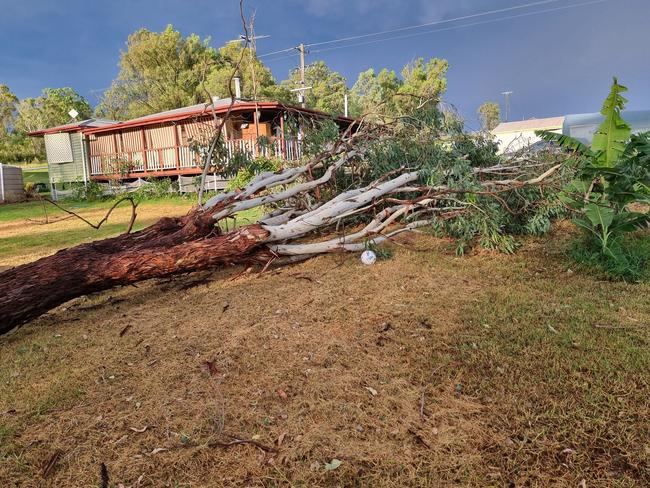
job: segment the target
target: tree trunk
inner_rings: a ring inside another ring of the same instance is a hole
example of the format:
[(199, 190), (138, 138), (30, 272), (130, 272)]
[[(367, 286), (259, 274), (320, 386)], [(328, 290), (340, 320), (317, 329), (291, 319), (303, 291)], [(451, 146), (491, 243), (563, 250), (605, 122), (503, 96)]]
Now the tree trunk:
[(75, 297), (146, 279), (164, 277), (173, 274), (214, 267), (218, 265), (246, 262), (252, 258), (251, 254), (268, 236), (268, 232), (259, 225), (242, 227), (225, 234), (212, 237), (202, 238), (212, 226), (205, 228), (200, 224), (203, 220), (188, 216), (181, 219), (165, 219), (138, 233), (122, 235), (118, 237), (72, 247), (25, 265), (16, 267), (1, 273), (2, 293), (0, 297), (0, 335)]
[[(430, 223), (432, 216), (443, 219), (468, 211), (477, 205), (452, 198), (452, 206), (437, 203), (449, 201), (449, 195), (464, 195), (471, 191), (464, 188), (455, 189), (444, 186), (424, 186), (416, 184), (422, 175), (402, 167), (367, 185), (336, 191), (327, 201), (315, 200), (309, 195), (320, 187), (330, 184), (335, 173), (353, 160), (357, 151), (337, 145), (333, 150), (316, 157), (306, 165), (257, 174), (245, 188), (219, 194), (181, 218), (164, 218), (144, 230), (70, 248), (28, 264), (0, 273), (0, 335), (73, 298), (142, 280), (229, 264), (257, 262), (281, 256), (284, 263), (326, 252), (349, 251), (357, 252), (382, 242), (402, 232), (411, 231)], [(502, 192), (529, 186), (541, 186), (562, 167), (562, 163), (555, 164), (540, 175), (526, 180), (533, 171), (522, 163), (475, 168), (471, 171), (481, 175), (480, 188), (474, 191), (483, 195), (492, 195), (502, 203)], [(274, 210), (256, 223), (222, 234), (215, 222), (222, 222), (244, 210), (274, 205)], [(327, 229), (333, 230), (352, 220), (352, 231), (324, 241), (320, 232)], [(305, 178), (315, 167), (324, 170), (318, 179)], [(491, 175), (501, 178), (505, 172), (512, 179), (486, 179)], [(358, 218), (367, 217), (365, 226), (358, 228)], [(540, 166), (533, 163), (534, 172)]]

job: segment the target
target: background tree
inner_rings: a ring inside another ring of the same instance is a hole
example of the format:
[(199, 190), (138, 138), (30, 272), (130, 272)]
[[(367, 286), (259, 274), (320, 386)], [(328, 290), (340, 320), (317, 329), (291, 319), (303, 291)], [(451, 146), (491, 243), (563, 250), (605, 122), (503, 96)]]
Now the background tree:
[(479, 106), (477, 110), (477, 114), (479, 118), (481, 125), (482, 130), (489, 131), (493, 130), (500, 122), (500, 108), (499, 104), (494, 102), (488, 101)]
[[(378, 110), (382, 113), (389, 113), (394, 110), (394, 97), (403, 82), (393, 70), (382, 69), (378, 74), (372, 68), (360, 73), (358, 78), (351, 90), (351, 113), (356, 116), (366, 113), (373, 112)], [(383, 107), (379, 108), (383, 103)]]
[[(344, 96), (347, 90), (346, 79), (340, 74), (330, 69), (324, 61), (317, 61), (306, 66), (305, 73), (305, 85), (312, 88), (305, 91), (305, 101), (307, 107), (312, 108), (333, 114), (342, 114), (344, 110)], [(293, 89), (301, 87), (301, 75), (299, 69), (295, 69), (290, 72), (289, 78), (280, 84), (286, 89)], [(294, 96), (293, 104), (297, 104)]]
[(88, 118), (92, 115), (92, 109), (86, 99), (69, 87), (44, 89), (40, 97), (22, 99), (18, 105), (18, 116), (16, 120), (16, 128), (25, 132), (33, 131), (66, 123), (70, 121), (69, 111), (74, 108), (79, 114), (77, 119), (82, 120)]
[(447, 85), (446, 74), (448, 67), (448, 63), (445, 59), (433, 58), (425, 63), (423, 58), (419, 58), (403, 67), (402, 74), (403, 82), (398, 91), (399, 97), (396, 97), (396, 108), (401, 115), (410, 113), (418, 109), (423, 103), (434, 102), (438, 102), (441, 96), (446, 90)]
[[(207, 76), (206, 87), (211, 94), (223, 98), (229, 97), (230, 93), (227, 86), (234, 68), (240, 58), (242, 59), (238, 72), (241, 81), (242, 97), (252, 99), (256, 92), (259, 99), (264, 93), (267, 88), (276, 85), (270, 69), (259, 59), (251, 48), (245, 48), (238, 42), (230, 42), (218, 50), (218, 62)], [(246, 51), (242, 57), (242, 50)], [(252, 82), (255, 77), (255, 84)]]
[(195, 33), (185, 38), (170, 25), (163, 32), (157, 33), (145, 29), (141, 29), (130, 35), (127, 42), (127, 49), (121, 53), (119, 74), (105, 94), (97, 108), (96, 113), (102, 116), (121, 119), (136, 117), (198, 103), (205, 100), (206, 96), (200, 85), (217, 65), (220, 56), (209, 44), (209, 39), (202, 40)]
[[(63, 88), (48, 88), (44, 89), (41, 96), (34, 98), (27, 98), (20, 101), (17, 108), (18, 115), (15, 122), (15, 127), (18, 132), (29, 132), (67, 123), (71, 118), (68, 112), (73, 108), (79, 113), (78, 120), (89, 118), (92, 114), (92, 109), (84, 97), (75, 92), (72, 88), (65, 87)], [(41, 159), (44, 155), (43, 141), (39, 138), (31, 138), (33, 150)]]
[(375, 112), (386, 117), (393, 117), (406, 114), (418, 109), (420, 105), (426, 102), (433, 102), (435, 106), (447, 87), (446, 74), (449, 65), (446, 60), (433, 58), (426, 62), (422, 57), (404, 66), (401, 78), (392, 70), (383, 69), (377, 74), (372, 68), (361, 73), (351, 91), (351, 103), (353, 115), (358, 115)]
[(7, 137), (10, 129), (13, 125), (15, 118), (16, 107), (18, 102), (16, 95), (12, 93), (7, 85), (0, 84), (0, 138)]

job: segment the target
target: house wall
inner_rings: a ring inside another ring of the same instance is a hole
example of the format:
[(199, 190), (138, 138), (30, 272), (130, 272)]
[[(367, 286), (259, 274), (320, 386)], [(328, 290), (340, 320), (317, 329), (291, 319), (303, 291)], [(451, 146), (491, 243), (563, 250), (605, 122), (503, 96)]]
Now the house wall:
[(0, 202), (12, 202), (24, 200), (25, 194), (22, 173), (22, 168), (0, 164)]
[[(536, 130), (542, 130), (540, 129), (536, 129), (532, 130), (518, 131), (511, 132), (497, 133), (495, 134), (495, 139), (499, 144), (499, 153), (516, 151), (522, 148), (533, 144), (541, 140), (535, 133)], [(562, 133), (562, 127), (552, 129), (546, 128), (542, 129), (557, 133)]]
[[(68, 134), (72, 152), (72, 160), (63, 162), (53, 162), (53, 158), (48, 151), (48, 167), (51, 183), (62, 183), (81, 182), (85, 181), (84, 160), (82, 146), (82, 135), (79, 133)], [(46, 150), (47, 152), (47, 143)]]

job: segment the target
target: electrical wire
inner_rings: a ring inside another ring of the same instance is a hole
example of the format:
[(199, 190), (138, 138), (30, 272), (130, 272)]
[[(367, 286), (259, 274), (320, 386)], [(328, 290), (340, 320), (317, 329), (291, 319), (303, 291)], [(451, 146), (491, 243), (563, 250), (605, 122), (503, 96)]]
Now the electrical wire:
[(305, 44), (306, 47), (316, 46), (359, 39), (369, 37), (399, 32), (442, 24), (490, 15), (521, 9), (552, 3), (556, 3), (561, 0), (540, 0), (540, 1), (514, 6), (497, 9), (479, 13), (462, 16), (454, 18), (441, 20), (410, 26), (383, 31), (334, 39), (315, 43)]
[(328, 48), (313, 50), (309, 52), (313, 54), (335, 50), (366, 45), (392, 40), (404, 39), (424, 35), (453, 30), (503, 21), (551, 12), (601, 3), (607, 2), (609, 0), (592, 0), (586, 2), (546, 9), (493, 19), (454, 26), (399, 36), (394, 36), (357, 43), (348, 44), (341, 46), (336, 46)]
[(281, 56), (269, 59), (265, 59), (264, 63), (272, 63), (276, 61), (292, 58), (294, 58), (300, 54), (296, 52), (289, 55)]
[[(335, 39), (313, 43), (305, 44), (306, 47), (318, 46), (377, 36), (382, 35), (427, 27), (485, 16), (538, 6), (552, 3), (556, 3), (561, 0), (539, 0), (539, 1), (498, 9), (447, 19), (394, 29), (359, 35), (351, 36)], [(259, 59), (265, 57), (288, 52), (298, 48), (295, 47), (287, 48), (258, 55)], [(562, 8), (571, 8), (569, 7), (559, 7)], [(355, 45), (364, 45), (362, 44), (352, 44)], [(394, 37), (398, 39), (403, 37)], [(600, 0), (604, 2), (608, 0)], [(385, 39), (393, 39), (392, 37)], [(318, 52), (324, 51), (320, 49)]]
[(293, 50), (297, 48), (294, 47), (289, 47), (291, 48), (288, 48), (280, 50), (262, 54), (257, 56), (259, 57), (258, 58), (270, 56), (276, 54), (278, 54), (288, 52)]

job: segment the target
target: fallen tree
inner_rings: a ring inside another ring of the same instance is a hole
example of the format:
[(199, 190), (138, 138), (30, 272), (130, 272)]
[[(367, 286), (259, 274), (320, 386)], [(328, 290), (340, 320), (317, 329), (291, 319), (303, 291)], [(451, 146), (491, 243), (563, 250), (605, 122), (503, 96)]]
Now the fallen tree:
[[(562, 163), (553, 157), (544, 159), (521, 156), (506, 161), (498, 158), (489, 142), (459, 132), (452, 134), (439, 128), (432, 132), (418, 125), (399, 124), (359, 130), (325, 143), (328, 148), (301, 166), (258, 174), (243, 188), (217, 195), (182, 218), (165, 218), (143, 230), (62, 250), (53, 255), (0, 273), (2, 292), (0, 299), (0, 335), (75, 297), (143, 280), (232, 264), (284, 264), (327, 252), (358, 251), (375, 246), (401, 233), (432, 225), (454, 234), (453, 226), (460, 226), (470, 239), (491, 240), (498, 244), (510, 231), (502, 221), (505, 214), (512, 222), (535, 216), (548, 204), (548, 199), (530, 199), (531, 190), (543, 195), (542, 187), (549, 188), (562, 172)], [(258, 207), (270, 212), (253, 224), (228, 229), (226, 224), (240, 212)]]

